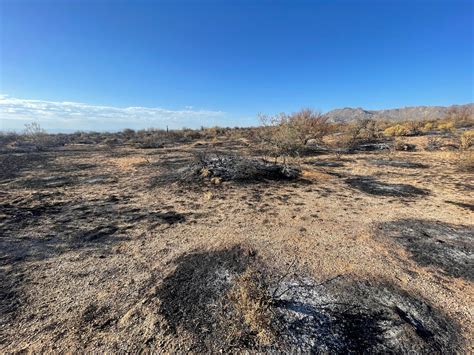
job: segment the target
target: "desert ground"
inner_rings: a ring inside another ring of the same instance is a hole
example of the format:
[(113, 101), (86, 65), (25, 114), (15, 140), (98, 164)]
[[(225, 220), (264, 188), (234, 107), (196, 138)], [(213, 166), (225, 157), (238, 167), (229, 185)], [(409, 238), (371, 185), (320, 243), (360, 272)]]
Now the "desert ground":
[(242, 139), (221, 139), (195, 141), (150, 149), (124, 145), (71, 144), (42, 152), (9, 153), (17, 168), (2, 171), (0, 183), (0, 352), (174, 352), (261, 352), (282, 351), (324, 353), (371, 352), (472, 353), (474, 296), (473, 174), (459, 169), (448, 151), (381, 151), (344, 154), (329, 152), (297, 159), (291, 163), (301, 171), (297, 178), (212, 179), (207, 169), (201, 167), (198, 175), (188, 174), (200, 153), (217, 158), (233, 153), (256, 161), (264, 158), (252, 153), (252, 143)]

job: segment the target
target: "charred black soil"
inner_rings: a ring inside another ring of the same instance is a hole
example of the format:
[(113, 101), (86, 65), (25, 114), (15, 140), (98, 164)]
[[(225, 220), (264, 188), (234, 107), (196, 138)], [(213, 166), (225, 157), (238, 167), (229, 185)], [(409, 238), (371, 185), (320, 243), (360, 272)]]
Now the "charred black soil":
[(379, 181), (372, 177), (368, 176), (359, 176), (346, 179), (346, 183), (352, 187), (359, 190), (372, 195), (385, 196), (391, 196), (405, 198), (427, 195), (429, 191), (407, 184), (395, 184), (387, 183)]
[(422, 266), (430, 266), (450, 276), (462, 278), (472, 281), (474, 280), (474, 228), (471, 226), (442, 223), (438, 221), (407, 219), (404, 219), (395, 221), (383, 223), (379, 227), (381, 233), (390, 238), (407, 249), (413, 259)]

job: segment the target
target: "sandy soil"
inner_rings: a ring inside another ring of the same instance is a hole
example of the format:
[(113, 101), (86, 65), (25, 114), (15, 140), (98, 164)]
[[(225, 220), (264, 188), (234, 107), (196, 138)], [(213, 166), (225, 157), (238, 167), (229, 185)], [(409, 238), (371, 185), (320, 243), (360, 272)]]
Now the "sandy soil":
[[(232, 182), (183, 184), (160, 178), (192, 163), (194, 153), (212, 148), (249, 154), (249, 147), (242, 141), (213, 143), (203, 142), (159, 149), (75, 145), (48, 152), (17, 154), (18, 169), (2, 176), (0, 194), (0, 352), (93, 351), (231, 351), (216, 334), (211, 307), (228, 280), (244, 271), (249, 259), (256, 259), (272, 274), (288, 276), (280, 285), (305, 280), (315, 285), (336, 278), (337, 282), (304, 298), (295, 289), (281, 296), (279, 302), (297, 313), (280, 312), (289, 325), (299, 313), (295, 302), (318, 302), (346, 294), (367, 309), (371, 307), (367, 300), (384, 300), (385, 318), (372, 315), (369, 324), (367, 313), (333, 313), (316, 328), (287, 328), (285, 345), (272, 344), (268, 349), (383, 351), (379, 344), (407, 352), (416, 337), (418, 349), (442, 352), (471, 352), (473, 337), (473, 188), (472, 175), (458, 170), (447, 152), (413, 152), (348, 154), (341, 157), (329, 154), (301, 159), (302, 178), (291, 181)], [(331, 336), (299, 342), (326, 328), (336, 329), (347, 320), (352, 328), (342, 327), (336, 338), (341, 342), (333, 345)], [(404, 344), (393, 344), (394, 334), (380, 325), (384, 322), (396, 322)], [(258, 349), (254, 342), (232, 348)], [(359, 338), (362, 326), (371, 337)], [(298, 320), (317, 319), (315, 312)]]

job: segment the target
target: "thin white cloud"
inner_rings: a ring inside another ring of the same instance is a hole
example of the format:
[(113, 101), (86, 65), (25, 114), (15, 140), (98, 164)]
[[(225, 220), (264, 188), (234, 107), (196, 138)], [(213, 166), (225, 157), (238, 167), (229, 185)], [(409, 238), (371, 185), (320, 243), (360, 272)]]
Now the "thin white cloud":
[(217, 120), (222, 119), (225, 115), (223, 111), (197, 110), (189, 106), (182, 110), (172, 110), (161, 108), (133, 107), (120, 107), (93, 105), (75, 102), (60, 102), (13, 98), (6, 95), (0, 95), (0, 119), (3, 125), (17, 126), (26, 122), (36, 121), (47, 126), (57, 128), (77, 126), (78, 129), (98, 129), (114, 127), (115, 125), (118, 129), (126, 127), (136, 128), (151, 127), (162, 127), (166, 125), (177, 128), (184, 126), (197, 126), (212, 124)]

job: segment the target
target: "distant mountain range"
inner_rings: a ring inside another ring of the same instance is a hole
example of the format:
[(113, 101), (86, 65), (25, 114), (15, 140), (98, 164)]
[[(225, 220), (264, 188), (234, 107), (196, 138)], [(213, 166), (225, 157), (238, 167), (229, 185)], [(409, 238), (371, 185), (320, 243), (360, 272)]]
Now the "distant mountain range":
[(328, 112), (324, 115), (332, 122), (346, 122), (366, 119), (402, 121), (407, 120), (418, 120), (442, 118), (446, 116), (450, 109), (457, 108), (468, 108), (472, 111), (474, 108), (474, 103), (471, 104), (446, 106), (419, 106), (390, 109), (378, 110), (366, 110), (362, 108), (348, 108), (336, 109)]

